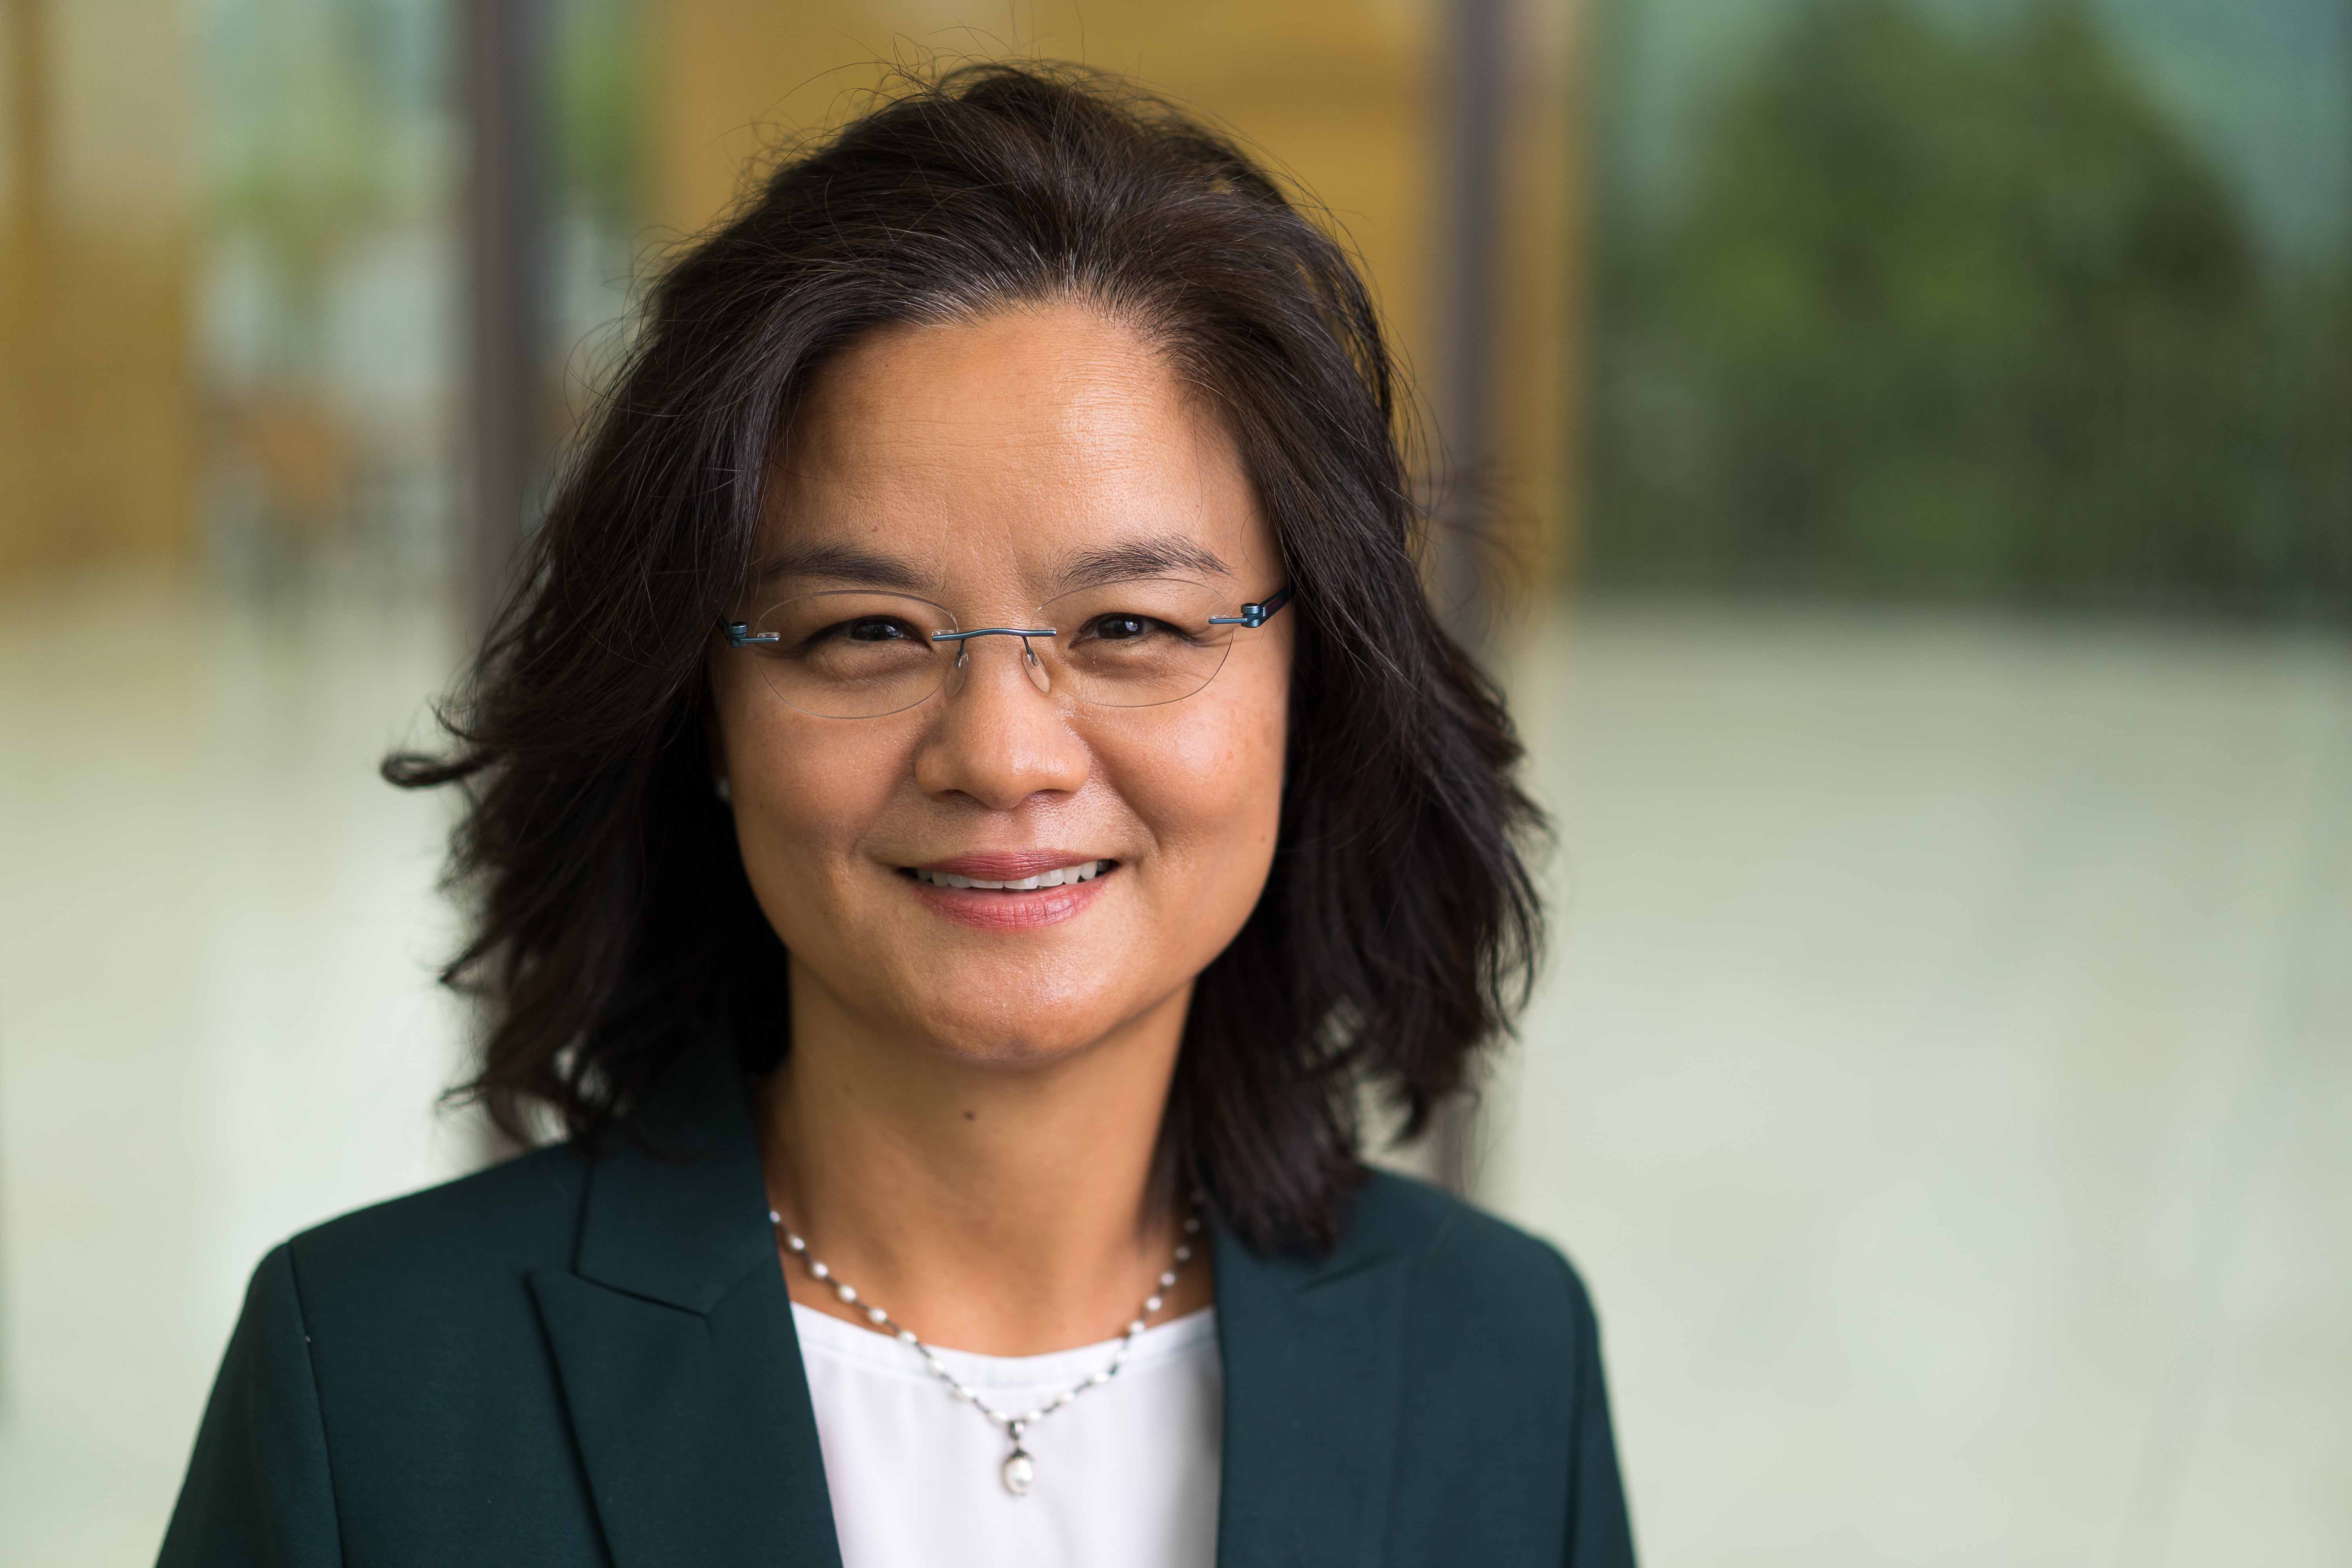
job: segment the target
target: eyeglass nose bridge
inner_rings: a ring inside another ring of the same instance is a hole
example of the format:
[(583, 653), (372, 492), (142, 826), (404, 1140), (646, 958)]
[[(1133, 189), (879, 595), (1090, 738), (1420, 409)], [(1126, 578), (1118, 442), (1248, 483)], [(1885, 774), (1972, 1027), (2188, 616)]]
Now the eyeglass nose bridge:
[(1024, 670), (1032, 685), (1042, 693), (1051, 692), (1051, 676), (1031, 643), (1033, 637), (1053, 638), (1058, 635), (1055, 628), (982, 627), (929, 634), (933, 643), (953, 643), (956, 656), (951, 673), (966, 669), (969, 646), (971, 639), (994, 636), (1014, 637), (1021, 640)]

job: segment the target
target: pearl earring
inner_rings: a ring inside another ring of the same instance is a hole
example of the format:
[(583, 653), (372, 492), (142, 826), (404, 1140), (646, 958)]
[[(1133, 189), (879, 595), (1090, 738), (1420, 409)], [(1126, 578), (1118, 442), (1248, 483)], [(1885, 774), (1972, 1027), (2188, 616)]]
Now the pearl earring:
[(714, 780), (714, 787), (717, 797), (723, 803), (731, 803), (731, 788), (727, 777), (720, 775)]

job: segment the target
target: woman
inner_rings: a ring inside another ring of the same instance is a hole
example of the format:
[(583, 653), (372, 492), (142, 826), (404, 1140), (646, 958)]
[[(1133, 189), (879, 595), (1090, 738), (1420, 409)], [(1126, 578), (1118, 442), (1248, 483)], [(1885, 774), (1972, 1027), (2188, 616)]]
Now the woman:
[(455, 866), (478, 898), (475, 934), (448, 977), (486, 995), (492, 1022), (476, 1091), (518, 1136), (558, 1120), (563, 1142), (297, 1237), (260, 1265), (198, 1440), (163, 1563), (573, 1563), (1603, 1564), (1631, 1562), (1591, 1308), (1559, 1254), (1444, 1196), (1360, 1164), (1353, 1110), (1369, 1089), (1423, 1124), (1522, 993), (1538, 919), (1515, 841), (1536, 819), (1509, 776), (1518, 752), (1496, 699), (1424, 604), (1388, 350), (1349, 261), (1234, 148), (1159, 104), (1073, 74), (993, 66), (910, 91), (793, 159), (658, 283), (639, 342), (557, 497), (440, 759), (395, 758), (395, 783), (467, 787)]

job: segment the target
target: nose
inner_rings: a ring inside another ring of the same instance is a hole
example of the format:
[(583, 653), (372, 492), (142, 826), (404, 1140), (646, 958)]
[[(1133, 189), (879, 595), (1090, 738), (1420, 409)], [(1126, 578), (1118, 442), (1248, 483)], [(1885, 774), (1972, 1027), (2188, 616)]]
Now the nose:
[(1013, 636), (974, 637), (961, 645), (961, 657), (942, 694), (942, 709), (924, 736), (916, 758), (917, 783), (933, 796), (961, 795), (992, 810), (1011, 810), (1034, 796), (1074, 793), (1084, 784), (1091, 764), (1087, 747), (1065, 721), (1063, 705), (1052, 700), (1044, 651), (1031, 649), (1027, 639)]

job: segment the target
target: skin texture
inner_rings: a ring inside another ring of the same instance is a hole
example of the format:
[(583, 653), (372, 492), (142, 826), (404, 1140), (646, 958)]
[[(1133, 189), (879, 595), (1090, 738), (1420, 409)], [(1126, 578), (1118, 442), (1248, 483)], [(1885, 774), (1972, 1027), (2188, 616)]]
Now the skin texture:
[[(1265, 885), (1277, 833), (1294, 613), (1238, 637), (1215, 679), (1185, 700), (1147, 709), (1096, 709), (1028, 681), (1013, 638), (978, 639), (961, 683), (906, 712), (866, 720), (819, 719), (781, 701), (752, 655), (719, 647), (709, 663), (719, 754), (751, 888), (791, 955), (793, 1050), (761, 1089), (762, 1147), (772, 1200), (838, 1275), (933, 1342), (1001, 1355), (1038, 1353), (1115, 1336), (1166, 1264), (1181, 1213), (1149, 1192), (1151, 1163), (1193, 979), (1238, 932)], [(820, 546), (887, 555), (908, 565), (963, 626), (1024, 625), (1078, 552), (1155, 540), (1212, 553), (1227, 573), (1191, 571), (1239, 606), (1283, 585), (1278, 552), (1229, 434), (1178, 383), (1149, 339), (1085, 302), (1063, 302), (868, 334), (823, 369), (782, 449), (770, 496), (762, 557)], [(1027, 900), (1059, 919), (984, 926), (955, 918), (901, 870), (971, 855), (1046, 849), (1118, 862), (1081, 898)], [(1154, 1322), (1208, 1303), (1211, 1287), (1202, 1247)], [(788, 1259), (794, 1299), (863, 1321)], [(798, 574), (762, 584), (769, 600), (859, 582)]]

